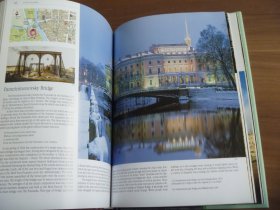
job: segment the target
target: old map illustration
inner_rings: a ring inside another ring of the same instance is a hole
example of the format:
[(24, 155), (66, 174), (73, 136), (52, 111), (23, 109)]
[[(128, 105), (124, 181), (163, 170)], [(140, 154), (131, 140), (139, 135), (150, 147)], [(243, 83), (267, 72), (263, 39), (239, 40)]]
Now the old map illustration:
[(35, 41), (49, 41), (62, 42), (66, 43), (75, 44), (76, 20), (76, 13), (72, 11), (67, 10), (36, 8), (29, 9), (28, 7), (24, 9), (18, 9), (13, 11), (13, 15), (10, 33), (10, 42)]

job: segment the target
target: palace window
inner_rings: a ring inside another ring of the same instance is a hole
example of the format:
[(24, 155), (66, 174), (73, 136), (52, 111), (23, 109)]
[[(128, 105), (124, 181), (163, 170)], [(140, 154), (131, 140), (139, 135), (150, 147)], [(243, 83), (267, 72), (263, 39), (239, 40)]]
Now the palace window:
[(170, 61), (167, 62), (170, 63)]
[(153, 69), (149, 68), (149, 74), (152, 74), (152, 70)]
[(181, 60), (179, 60), (179, 63), (181, 63)]
[(130, 66), (132, 70), (133, 66), (133, 65)]
[(150, 80), (150, 85), (152, 85), (152, 80)]
[(152, 63), (150, 60), (149, 62), (150, 66)]
[(160, 64), (160, 61), (158, 59), (157, 63)]
[(158, 73), (160, 73), (160, 68), (158, 68)]
[(175, 63), (176, 63), (176, 60), (172, 61)]

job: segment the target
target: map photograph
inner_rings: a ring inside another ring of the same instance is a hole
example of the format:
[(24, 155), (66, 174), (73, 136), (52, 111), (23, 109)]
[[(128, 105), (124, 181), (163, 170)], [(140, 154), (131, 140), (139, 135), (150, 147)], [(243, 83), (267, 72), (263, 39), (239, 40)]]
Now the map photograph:
[(75, 73), (75, 49), (69, 48), (49, 47), (45, 47), (23, 46), (21, 47), (10, 47), (8, 53), (8, 57), (5, 82), (13, 82), (36, 81), (48, 81), (57, 82), (74, 83)]
[(71, 44), (75, 44), (76, 20), (76, 13), (72, 11), (68, 10), (49, 9), (39, 8), (29, 8), (21, 9), (21, 8), (13, 11), (13, 15), (11, 24), (10, 35), (10, 42), (35, 41), (47, 41), (67, 43)]

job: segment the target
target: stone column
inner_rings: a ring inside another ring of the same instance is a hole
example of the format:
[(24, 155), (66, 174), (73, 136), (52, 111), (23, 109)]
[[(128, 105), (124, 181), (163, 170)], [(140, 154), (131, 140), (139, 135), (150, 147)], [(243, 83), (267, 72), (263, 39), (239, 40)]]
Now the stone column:
[(24, 58), (23, 71), (23, 75), (25, 73), (26, 69), (26, 67), (25, 67), (27, 55), (24, 53)]
[(41, 76), (41, 59), (42, 55), (40, 54), (37, 56), (39, 57), (39, 61), (38, 72), (39, 76)]
[(61, 61), (62, 57), (61, 59), (61, 53), (59, 56), (59, 77), (61, 77), (61, 69), (62, 59)]
[(56, 75), (57, 73), (57, 55), (56, 54), (52, 54), (52, 55), (54, 59), (53, 73)]
[(21, 66), (22, 60), (22, 53), (20, 53), (20, 54), (17, 67), (17, 74), (20, 75)]

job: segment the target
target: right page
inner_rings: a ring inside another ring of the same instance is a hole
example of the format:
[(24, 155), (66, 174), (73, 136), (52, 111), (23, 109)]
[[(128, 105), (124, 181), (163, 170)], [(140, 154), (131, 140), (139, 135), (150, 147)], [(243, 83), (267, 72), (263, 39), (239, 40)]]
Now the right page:
[(221, 12), (213, 13), (183, 13), (151, 16), (133, 20), (122, 25), (115, 31), (114, 108), (114, 137), (112, 179), (112, 207), (180, 206), (226, 204), (255, 203), (261, 197), (256, 189), (253, 175), (250, 144), (246, 141), (248, 133), (243, 119), (244, 115), (240, 104), (242, 95), (237, 93), (240, 78), (236, 72), (225, 13)]

